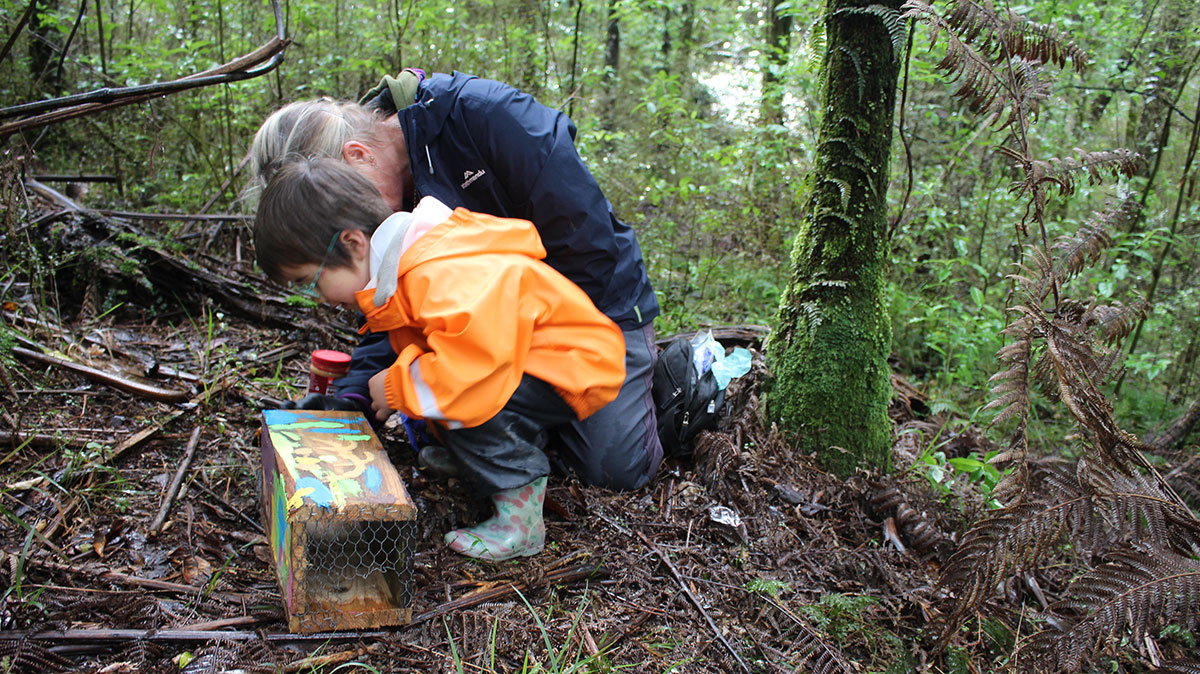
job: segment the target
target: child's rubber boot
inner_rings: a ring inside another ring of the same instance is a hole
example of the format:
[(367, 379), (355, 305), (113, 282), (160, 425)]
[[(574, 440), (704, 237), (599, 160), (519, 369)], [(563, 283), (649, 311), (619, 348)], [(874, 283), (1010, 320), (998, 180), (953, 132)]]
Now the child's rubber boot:
[(445, 535), (446, 544), (456, 552), (469, 557), (490, 561), (501, 561), (523, 556), (531, 556), (543, 550), (545, 539), (545, 527), (543, 517), (543, 508), (547, 478), (541, 477), (524, 486), (500, 491), (491, 496), (497, 514), (474, 527), (453, 530)]
[(418, 456), (418, 465), (442, 478), (456, 477), (460, 475), (459, 465), (449, 451), (444, 447), (433, 445), (428, 445), (420, 449)]

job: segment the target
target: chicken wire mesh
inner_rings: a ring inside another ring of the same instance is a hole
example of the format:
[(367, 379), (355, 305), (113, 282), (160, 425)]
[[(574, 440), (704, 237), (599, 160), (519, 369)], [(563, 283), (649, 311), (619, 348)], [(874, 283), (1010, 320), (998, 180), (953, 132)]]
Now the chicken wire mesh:
[(288, 515), (293, 532), (293, 556), (294, 592), (289, 618), (294, 630), (307, 632), (365, 628), (406, 623), (410, 619), (413, 594), (413, 552), (415, 545), (415, 523), (409, 511), (391, 505), (376, 505), (351, 512), (301, 507)]

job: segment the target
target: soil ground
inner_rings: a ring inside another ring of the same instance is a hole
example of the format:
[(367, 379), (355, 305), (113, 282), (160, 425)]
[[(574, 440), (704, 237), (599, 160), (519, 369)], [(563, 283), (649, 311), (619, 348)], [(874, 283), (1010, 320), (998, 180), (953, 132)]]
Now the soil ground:
[[(4, 399), (0, 542), (4, 593), (0, 653), (10, 671), (156, 672), (333, 671), (339, 667), (394, 672), (627, 671), (647, 672), (908, 671), (942, 667), (945, 656), (932, 654), (936, 571), (953, 550), (952, 540), (976, 503), (949, 506), (929, 493), (923, 480), (860, 475), (844, 480), (825, 473), (761, 421), (757, 394), (766, 374), (753, 339), (734, 339), (755, 351), (755, 368), (730, 386), (720, 427), (699, 437), (694, 456), (668, 461), (648, 486), (628, 494), (583, 486), (569, 476), (552, 475), (547, 502), (548, 548), (535, 557), (495, 565), (468, 560), (441, 547), (441, 533), (487, 514), (465, 485), (433, 479), (416, 467), (415, 454), (397, 427), (382, 428), (380, 436), (418, 506), (411, 625), (305, 636), (289, 633), (260, 520), (257, 493), (261, 408), (300, 394), (312, 348), (350, 348), (350, 317), (319, 308), (292, 326), (266, 325), (188, 289), (201, 281), (175, 270), (178, 294), (172, 297), (159, 280), (148, 293), (129, 287), (124, 305), (103, 313), (117, 276), (60, 268), (50, 284), (11, 278), (3, 319), (20, 346), (181, 394), (184, 402), (159, 402), (19, 353), (0, 364)], [(230, 276), (249, 265), (237, 257), (239, 233), (228, 229), (215, 235), (227, 252), (187, 260), (194, 267)], [(932, 424), (917, 393), (898, 379), (893, 414), (899, 424)], [(197, 429), (195, 454), (160, 531), (150, 527)], [(30, 229), (71, 221), (47, 208), (48, 217), (31, 219)], [(897, 444), (897, 464), (912, 460), (911, 441)], [(282, 292), (260, 281), (241, 281), (263, 295)], [(979, 438), (956, 439), (963, 455)]]

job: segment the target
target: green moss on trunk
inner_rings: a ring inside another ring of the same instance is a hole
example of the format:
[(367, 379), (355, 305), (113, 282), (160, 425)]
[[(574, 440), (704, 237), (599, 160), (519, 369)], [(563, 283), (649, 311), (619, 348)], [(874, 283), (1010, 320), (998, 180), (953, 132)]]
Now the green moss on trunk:
[(792, 254), (792, 272), (766, 352), (775, 379), (766, 397), (769, 416), (799, 440), (799, 451), (815, 453), (824, 466), (840, 474), (850, 474), (859, 464), (885, 469), (892, 435), (887, 410), (891, 389), (887, 359), (891, 346), (891, 329), (883, 299), (888, 247), (887, 240), (886, 191), (899, 60), (893, 51), (888, 24), (900, 19), (888, 10), (898, 10), (900, 1), (890, 0), (869, 6), (838, 0), (829, 0), (823, 115), (813, 173), (806, 186), (807, 217), (802, 224)]

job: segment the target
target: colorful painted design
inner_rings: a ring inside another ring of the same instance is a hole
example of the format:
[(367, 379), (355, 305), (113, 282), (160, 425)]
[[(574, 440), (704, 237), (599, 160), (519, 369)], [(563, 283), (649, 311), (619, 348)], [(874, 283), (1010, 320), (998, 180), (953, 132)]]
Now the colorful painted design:
[[(411, 601), (411, 591), (403, 601), (396, 588), (411, 585), (411, 522), (417, 512), (403, 484), (364, 417), (355, 413), (331, 411), (264, 410), (262, 458), (264, 511), (269, 520), (268, 535), (290, 629), (303, 632), (333, 629), (358, 629), (405, 622), (412, 610), (398, 603)], [(366, 523), (398, 520), (397, 526), (381, 529), (397, 536), (395, 553), (405, 566), (407, 576), (391, 566), (392, 540), (368, 540), (356, 534)], [(365, 553), (353, 561), (342, 558), (331, 568), (330, 544)]]
[(294, 579), (292, 573), (290, 552), (291, 524), (287, 518), (287, 505), (286, 488), (282, 475), (276, 472), (272, 492), (271, 507), (270, 540), (278, 578), (284, 594), (284, 600), (288, 610), (292, 610)]
[(364, 432), (368, 427), (364, 417), (353, 413), (337, 416), (324, 413), (320, 416), (305, 410), (266, 410), (264, 416), (277, 457), (295, 484), (295, 491), (287, 501), (289, 512), (307, 503), (330, 509), (339, 509), (345, 506), (348, 498), (361, 498), (369, 494), (378, 494), (384, 484), (379, 468), (371, 464), (377, 459), (378, 451), (372, 433)]

